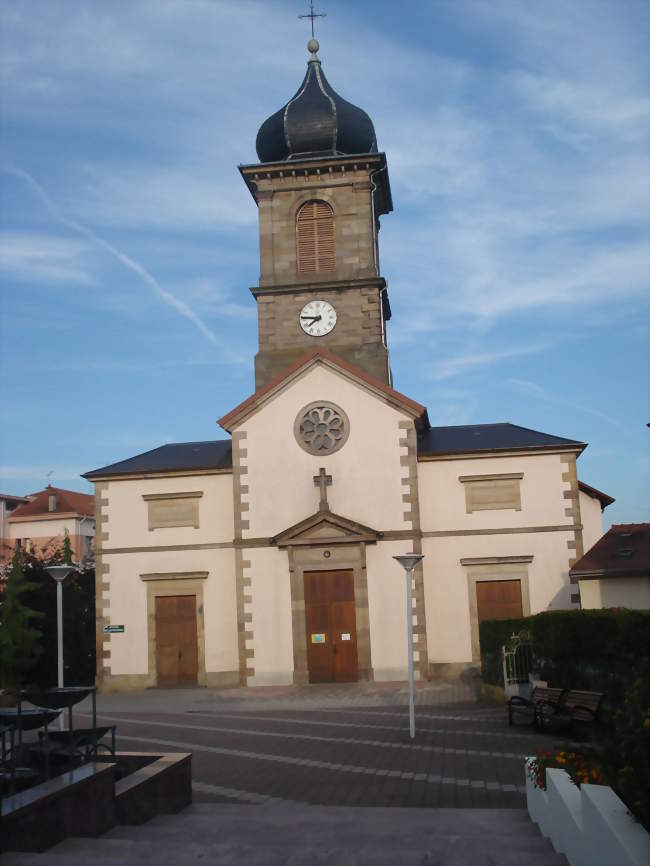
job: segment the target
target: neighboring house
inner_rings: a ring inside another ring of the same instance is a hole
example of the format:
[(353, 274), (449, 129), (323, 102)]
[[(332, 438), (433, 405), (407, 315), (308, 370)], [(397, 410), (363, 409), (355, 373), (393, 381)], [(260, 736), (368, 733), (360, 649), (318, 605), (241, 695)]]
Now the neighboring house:
[(579, 496), (581, 520), (583, 528), (583, 549), (588, 550), (603, 534), (603, 520), (602, 516), (605, 508), (615, 502), (614, 498), (587, 484), (582, 481), (578, 481)]
[(7, 518), (18, 506), (26, 503), (29, 501), (27, 497), (16, 496), (8, 494), (0, 494), (0, 563), (9, 557), (13, 551), (13, 543), (9, 541), (9, 527), (7, 522)]
[(54, 542), (63, 541), (65, 533), (69, 534), (74, 561), (79, 562), (92, 558), (95, 527), (94, 508), (94, 496), (49, 486), (43, 490), (26, 497), (6, 518), (7, 529), (6, 542), (10, 554), (16, 546), (36, 555), (45, 554)]
[[(579, 484), (576, 461), (586, 444), (507, 423), (432, 428), (425, 406), (394, 389), (389, 360), (386, 323), (391, 316), (386, 282), (379, 269), (378, 219), (393, 210), (386, 156), (378, 151), (371, 118), (332, 91), (313, 50), (305, 80), (294, 98), (261, 126), (257, 139), (258, 164), (239, 167), (259, 214), (261, 283), (251, 290), (258, 307), (259, 350), (255, 358), (255, 393), (219, 420), (228, 439), (170, 444), (85, 474), (95, 484), (98, 527), (96, 539), (97, 683), (103, 689), (128, 689), (175, 683), (258, 685), (407, 677), (407, 616), (414, 624), (416, 673), (422, 680), (479, 665), (478, 625), (484, 619), (579, 607), (579, 595), (568, 572), (584, 551), (583, 507), (591, 543), (602, 531), (602, 494)], [(392, 557), (413, 550), (425, 555), (413, 578), (413, 608), (406, 613), (404, 573)]]
[(614, 525), (570, 570), (571, 577), (578, 580), (582, 607), (586, 609), (618, 607), (637, 609), (650, 609), (650, 523)]

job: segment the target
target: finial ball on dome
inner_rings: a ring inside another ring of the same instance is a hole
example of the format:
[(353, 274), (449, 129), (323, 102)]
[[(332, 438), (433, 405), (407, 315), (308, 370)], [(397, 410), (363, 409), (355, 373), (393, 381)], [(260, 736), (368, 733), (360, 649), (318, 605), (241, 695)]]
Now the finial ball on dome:
[(307, 46), (310, 53), (315, 54), (318, 52), (320, 46), (318, 40), (311, 38), (308, 43)]

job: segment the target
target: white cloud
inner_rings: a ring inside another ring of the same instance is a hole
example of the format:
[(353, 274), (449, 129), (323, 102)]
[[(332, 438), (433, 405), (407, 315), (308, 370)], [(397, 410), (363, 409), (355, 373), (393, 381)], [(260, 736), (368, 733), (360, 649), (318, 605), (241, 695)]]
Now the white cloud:
[(620, 420), (598, 410), (588, 406), (575, 398), (567, 399), (560, 398), (549, 392), (536, 383), (527, 380), (523, 380), (515, 378), (510, 378), (506, 380), (505, 384), (520, 392), (531, 396), (538, 400), (542, 400), (548, 403), (565, 407), (570, 407), (573, 412), (577, 411), (591, 415), (606, 422), (622, 431), (625, 430), (625, 426)]
[(527, 345), (513, 347), (508, 349), (479, 352), (471, 351), (457, 356), (433, 363), (433, 378), (437, 380), (449, 379), (477, 368), (485, 368), (509, 360), (546, 351), (549, 347), (549, 343), (531, 343)]
[(94, 283), (95, 279), (88, 265), (89, 249), (86, 243), (57, 236), (38, 233), (6, 231), (0, 234), (0, 270), (7, 276), (22, 280), (59, 283), (89, 285)]

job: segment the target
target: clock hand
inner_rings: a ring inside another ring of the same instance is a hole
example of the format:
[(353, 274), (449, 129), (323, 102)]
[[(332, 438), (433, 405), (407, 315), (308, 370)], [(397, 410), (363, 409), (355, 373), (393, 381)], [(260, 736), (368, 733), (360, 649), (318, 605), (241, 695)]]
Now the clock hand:
[(300, 316), (301, 320), (310, 320), (312, 324), (322, 319), (322, 318), (321, 314), (316, 316)]

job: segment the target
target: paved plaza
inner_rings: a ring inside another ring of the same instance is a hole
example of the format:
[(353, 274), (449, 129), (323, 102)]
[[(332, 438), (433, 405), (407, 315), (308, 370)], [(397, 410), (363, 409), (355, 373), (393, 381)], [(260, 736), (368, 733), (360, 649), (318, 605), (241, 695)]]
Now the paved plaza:
[(408, 693), (405, 684), (357, 684), (222, 690), (192, 689), (98, 695), (99, 720), (117, 725), (117, 747), (123, 751), (180, 751), (193, 753), (193, 794), (195, 802), (361, 806), (480, 808), (522, 808), (525, 804), (524, 757), (554, 740), (525, 727), (509, 728), (504, 706), (479, 701), (474, 682), (454, 681), (416, 684), (416, 738), (411, 742), (408, 731)]

